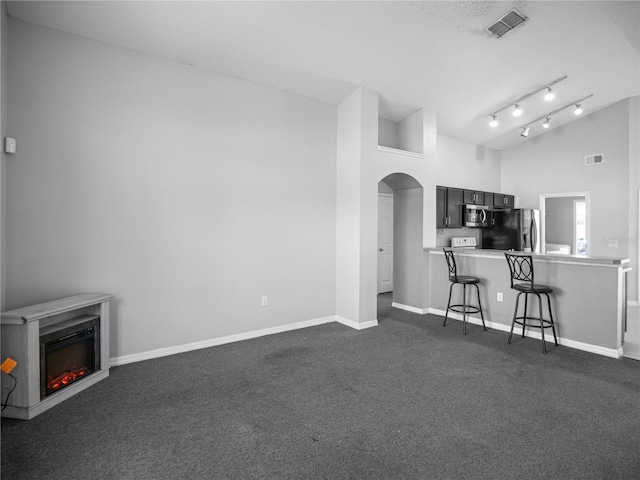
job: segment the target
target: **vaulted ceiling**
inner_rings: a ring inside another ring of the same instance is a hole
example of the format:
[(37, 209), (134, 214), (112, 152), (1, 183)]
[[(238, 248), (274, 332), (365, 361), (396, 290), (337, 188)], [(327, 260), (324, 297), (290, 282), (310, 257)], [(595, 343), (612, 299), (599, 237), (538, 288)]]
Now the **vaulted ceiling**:
[[(9, 16), (99, 41), (282, 89), (336, 105), (361, 84), (380, 92), (380, 115), (397, 122), (422, 107), (437, 112), (438, 133), (492, 148), (507, 149), (577, 119), (570, 107), (553, 116), (550, 130), (543, 129), (540, 121), (532, 125), (528, 139), (520, 137), (521, 127), (557, 109), (592, 94), (582, 105), (586, 115), (631, 96), (640, 95), (640, 1), (428, 1), (424, 2), (364, 1), (257, 1), (105, 1), (9, 1), (7, 7)], [(489, 114), (566, 74), (567, 78), (553, 87), (557, 97), (549, 103), (540, 92), (521, 102), (524, 115), (515, 119), (506, 108), (499, 116), (499, 127), (488, 127)], [(487, 33), (486, 28), (515, 7), (529, 19), (499, 40)]]

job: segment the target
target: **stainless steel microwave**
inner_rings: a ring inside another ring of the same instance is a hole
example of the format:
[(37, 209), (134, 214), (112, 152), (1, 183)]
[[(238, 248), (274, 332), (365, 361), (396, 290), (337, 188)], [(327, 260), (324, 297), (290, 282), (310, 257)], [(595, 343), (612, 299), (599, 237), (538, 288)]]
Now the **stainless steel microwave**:
[(469, 227), (485, 227), (489, 226), (489, 210), (487, 206), (476, 205), (468, 204), (464, 204), (463, 207), (463, 220), (464, 226)]

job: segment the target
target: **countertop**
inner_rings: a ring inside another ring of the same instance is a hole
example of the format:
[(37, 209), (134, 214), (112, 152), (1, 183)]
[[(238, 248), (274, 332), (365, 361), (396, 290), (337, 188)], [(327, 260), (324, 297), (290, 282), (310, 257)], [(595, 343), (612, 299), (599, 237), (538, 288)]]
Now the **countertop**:
[[(628, 268), (631, 261), (627, 258), (595, 256), (583, 256), (560, 254), (533, 253), (534, 258), (541, 261), (582, 264), (622, 267)], [(505, 250), (483, 249), (469, 249), (462, 248), (458, 249), (454, 249), (455, 255), (480, 256), (488, 257), (492, 256), (504, 258)], [(443, 253), (443, 247), (425, 247), (424, 252)], [(512, 252), (515, 253), (526, 253), (524, 252)]]

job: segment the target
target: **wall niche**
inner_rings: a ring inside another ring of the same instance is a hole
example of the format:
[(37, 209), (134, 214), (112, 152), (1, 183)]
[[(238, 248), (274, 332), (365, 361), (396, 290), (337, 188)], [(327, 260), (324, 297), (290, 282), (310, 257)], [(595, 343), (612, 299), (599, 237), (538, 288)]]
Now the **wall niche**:
[(378, 144), (379, 148), (403, 151), (421, 155), (424, 153), (423, 148), (424, 143), (423, 134), (423, 117), (422, 110), (418, 110), (400, 121), (396, 121), (380, 116), (378, 119)]

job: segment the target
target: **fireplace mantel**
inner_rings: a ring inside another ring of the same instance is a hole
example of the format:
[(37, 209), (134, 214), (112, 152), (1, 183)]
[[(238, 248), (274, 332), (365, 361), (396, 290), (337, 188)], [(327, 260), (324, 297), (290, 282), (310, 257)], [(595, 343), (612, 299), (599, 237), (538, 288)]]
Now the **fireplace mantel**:
[[(115, 295), (103, 293), (84, 293), (48, 302), (3, 312), (0, 317), (2, 340), (1, 345), (3, 358), (10, 357), (19, 362), (12, 373), (17, 379), (17, 384), (9, 399), (7, 406), (2, 412), (1, 416), (28, 420), (105, 378), (109, 375), (109, 302)], [(57, 324), (61, 324), (84, 315), (95, 315), (99, 317), (100, 325), (100, 368), (90, 375), (42, 399), (40, 392), (40, 345), (39, 341), (41, 329), (50, 329)], [(3, 374), (1, 394), (2, 402), (6, 401), (7, 394), (13, 385), (12, 379)]]

